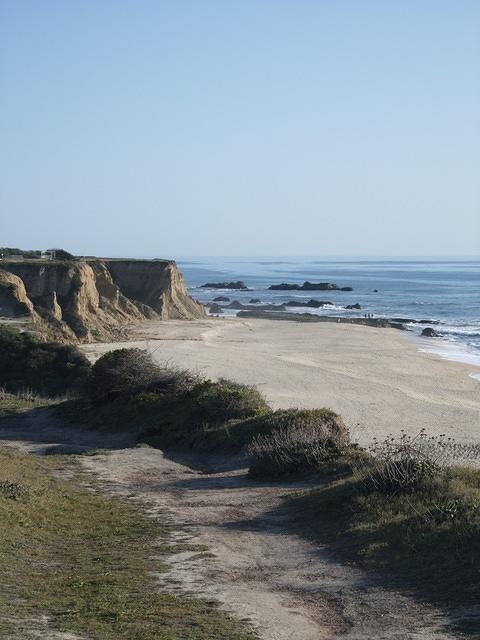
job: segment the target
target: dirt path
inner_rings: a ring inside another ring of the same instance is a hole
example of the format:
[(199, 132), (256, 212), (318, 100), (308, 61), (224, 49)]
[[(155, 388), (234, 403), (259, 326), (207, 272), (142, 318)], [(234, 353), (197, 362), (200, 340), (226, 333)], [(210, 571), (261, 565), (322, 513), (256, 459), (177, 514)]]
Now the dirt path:
[[(148, 448), (120, 448), (92, 456), (78, 457), (86, 470), (96, 474), (104, 481), (106, 491), (127, 496), (144, 502), (148, 510), (171, 523), (169, 544), (203, 545), (208, 553), (201, 552), (196, 548), (167, 556), (169, 571), (158, 576), (163, 589), (219, 601), (225, 610), (237, 618), (249, 620), (263, 640), (319, 640), (340, 637), (350, 640), (444, 640), (457, 637), (447, 629), (447, 618), (439, 611), (376, 585), (360, 571), (340, 564), (330, 557), (327, 548), (311, 543), (292, 532), (291, 513), (282, 498), (302, 488), (299, 484), (271, 484), (248, 481), (244, 469), (228, 470), (221, 466), (202, 472), (165, 456), (161, 451)], [(50, 412), (39, 412), (36, 418), (7, 423), (0, 431), (0, 445), (9, 444), (40, 453), (47, 448), (67, 444), (73, 451), (77, 448), (125, 446), (125, 442), (115, 443), (113, 438), (66, 428), (53, 421)]]
[(447, 619), (437, 610), (416, 603), (411, 599), (378, 587), (360, 571), (342, 565), (330, 558), (326, 549), (312, 544), (291, 532), (289, 509), (284, 504), (283, 497), (300, 489), (299, 485), (254, 483), (246, 478), (245, 470), (222, 471), (203, 473), (167, 458), (160, 451), (151, 449), (129, 449), (82, 459), (84, 466), (108, 482), (112, 489), (147, 501), (153, 510), (168, 514), (172, 527), (171, 542), (205, 545), (210, 553), (207, 558), (196, 550), (172, 555), (169, 561), (170, 571), (161, 578), (163, 588), (176, 592), (189, 592), (196, 596), (220, 601), (230, 614), (252, 621), (261, 638), (268, 640), (317, 640), (341, 637), (350, 640), (444, 639), (456, 637), (446, 630)]

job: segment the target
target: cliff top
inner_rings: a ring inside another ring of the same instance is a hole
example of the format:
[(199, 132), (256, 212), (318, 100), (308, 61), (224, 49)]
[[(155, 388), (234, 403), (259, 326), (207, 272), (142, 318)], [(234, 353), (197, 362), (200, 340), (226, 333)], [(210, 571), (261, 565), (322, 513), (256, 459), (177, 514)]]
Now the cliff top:
[(147, 264), (155, 263), (156, 264), (175, 264), (175, 260), (157, 258), (147, 259), (125, 258), (108, 258), (89, 256), (84, 257), (82, 256), (75, 257), (71, 259), (56, 259), (23, 257), (21, 256), (7, 256), (0, 259), (0, 266), (11, 263), (19, 263), (37, 265), (45, 265), (66, 264), (82, 262), (117, 262)]

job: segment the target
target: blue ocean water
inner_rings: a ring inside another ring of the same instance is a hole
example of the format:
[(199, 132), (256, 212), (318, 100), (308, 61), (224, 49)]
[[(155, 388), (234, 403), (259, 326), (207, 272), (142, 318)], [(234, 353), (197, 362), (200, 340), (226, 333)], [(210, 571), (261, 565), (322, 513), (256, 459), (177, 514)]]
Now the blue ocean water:
[[(480, 359), (480, 259), (356, 259), (272, 257), (264, 258), (205, 258), (184, 258), (177, 261), (183, 273), (192, 296), (202, 302), (211, 302), (217, 295), (225, 294), (232, 299), (247, 303), (252, 298), (259, 298), (264, 303), (280, 303), (292, 300), (307, 301), (312, 298), (331, 301), (334, 306), (317, 309), (288, 309), (294, 311), (333, 315), (363, 316), (369, 312), (376, 317), (399, 317), (428, 321), (422, 324), (408, 326), (413, 334), (419, 335), (423, 327), (430, 325), (429, 320), (440, 321), (435, 328), (442, 339), (434, 345), (449, 343), (450, 349), (455, 345), (466, 354), (475, 355)], [(302, 284), (306, 280), (313, 282), (334, 282), (340, 287), (352, 286), (353, 292), (331, 291), (268, 291), (269, 285), (285, 282)], [(250, 291), (225, 291), (204, 289), (200, 286), (207, 282), (217, 282), (226, 280), (244, 280)], [(342, 307), (356, 303), (361, 305), (362, 311), (347, 311)]]

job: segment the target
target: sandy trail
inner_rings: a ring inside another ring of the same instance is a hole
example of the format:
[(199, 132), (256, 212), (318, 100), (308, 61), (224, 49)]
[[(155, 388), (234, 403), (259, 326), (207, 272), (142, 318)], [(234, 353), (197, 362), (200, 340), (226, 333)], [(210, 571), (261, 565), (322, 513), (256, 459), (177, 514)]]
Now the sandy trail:
[(84, 352), (93, 359), (110, 349), (131, 346), (146, 348), (158, 362), (170, 361), (214, 378), (229, 377), (241, 382), (256, 385), (265, 395), (274, 408), (299, 407), (313, 408), (326, 406), (340, 413), (356, 438), (363, 444), (369, 444), (373, 437), (382, 438), (401, 429), (416, 435), (422, 427), (430, 434), (444, 433), (459, 440), (480, 442), (480, 382), (470, 377), (477, 367), (444, 360), (438, 356), (419, 352), (417, 347), (402, 331), (331, 323), (312, 324), (236, 318), (225, 319), (210, 318), (196, 321), (147, 322), (136, 328), (129, 343), (83, 345)]
[[(141, 501), (150, 514), (170, 523), (168, 544), (204, 545), (208, 555), (195, 549), (167, 556), (168, 571), (158, 576), (160, 587), (176, 593), (187, 593), (202, 598), (217, 600), (225, 610), (238, 619), (248, 619), (262, 640), (320, 640), (341, 637), (347, 640), (449, 640), (456, 637), (449, 629), (446, 615), (433, 607), (418, 603), (411, 598), (386, 589), (359, 570), (343, 565), (331, 557), (327, 548), (310, 542), (296, 533), (293, 515), (283, 498), (309, 485), (252, 482), (247, 479), (244, 469), (232, 469), (216, 460), (209, 460), (210, 470), (203, 472), (190, 466), (191, 460), (175, 461), (158, 450), (143, 448), (115, 448), (106, 453), (77, 458), (85, 469), (101, 477), (106, 491)], [(9, 444), (40, 453), (51, 446), (67, 446), (76, 451), (80, 448), (125, 446), (127, 442), (116, 442), (112, 437), (65, 427), (56, 422), (50, 411), (32, 413), (23, 420), (11, 420), (0, 427), (0, 445)]]

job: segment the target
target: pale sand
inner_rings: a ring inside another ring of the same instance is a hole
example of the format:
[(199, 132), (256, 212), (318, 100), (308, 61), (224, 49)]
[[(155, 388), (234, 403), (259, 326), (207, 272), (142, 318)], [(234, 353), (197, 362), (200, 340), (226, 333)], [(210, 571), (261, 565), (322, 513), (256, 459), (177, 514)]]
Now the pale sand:
[(145, 322), (134, 330), (132, 342), (125, 343), (84, 345), (83, 350), (92, 360), (110, 349), (131, 346), (146, 348), (158, 362), (170, 361), (182, 367), (193, 369), (211, 378), (228, 377), (240, 382), (255, 385), (262, 391), (274, 408), (300, 407), (311, 408), (326, 406), (341, 414), (355, 437), (362, 443), (404, 430), (414, 434), (424, 427), (430, 435), (443, 433), (459, 440), (480, 442), (480, 382), (470, 377), (470, 373), (478, 373), (477, 367), (444, 360), (434, 354), (420, 353), (416, 345), (404, 334), (398, 330), (326, 323), (313, 324), (253, 319), (211, 318), (197, 321)]

